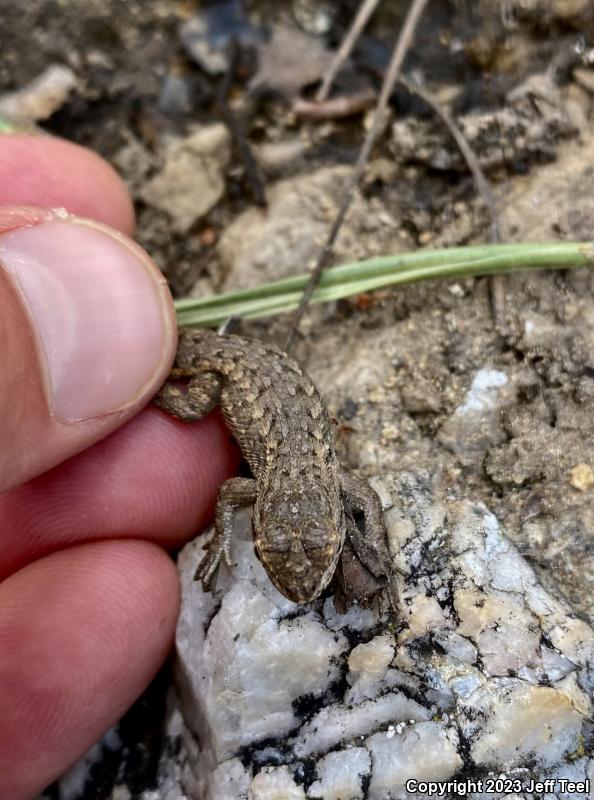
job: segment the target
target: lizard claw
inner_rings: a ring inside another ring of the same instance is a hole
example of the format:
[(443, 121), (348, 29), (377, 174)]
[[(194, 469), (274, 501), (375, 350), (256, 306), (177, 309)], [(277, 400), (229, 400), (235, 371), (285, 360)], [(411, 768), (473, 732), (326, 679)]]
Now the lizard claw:
[(201, 560), (197, 568), (194, 576), (194, 580), (200, 580), (202, 584), (202, 588), (206, 592), (211, 589), (212, 581), (218, 569), (221, 559), (220, 553), (214, 553), (210, 550)]
[(219, 537), (216, 535), (202, 547), (208, 552), (200, 562), (197, 568), (194, 576), (194, 580), (200, 580), (204, 591), (210, 591), (213, 581), (223, 558), (229, 569), (232, 566), (230, 548), (230, 537)]

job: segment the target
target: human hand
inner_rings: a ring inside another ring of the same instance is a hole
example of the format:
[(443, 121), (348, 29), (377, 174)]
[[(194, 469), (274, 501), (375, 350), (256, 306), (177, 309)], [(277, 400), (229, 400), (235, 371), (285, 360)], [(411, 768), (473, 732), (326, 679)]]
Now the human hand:
[[(22, 136), (0, 136), (0, 492), (0, 635), (0, 797), (15, 800), (31, 797), (60, 774), (111, 726), (149, 683), (170, 650), (180, 604), (176, 569), (162, 548), (178, 547), (208, 521), (220, 482), (233, 473), (238, 458), (216, 413), (200, 423), (183, 424), (152, 408), (143, 408), (167, 375), (175, 351), (176, 333), (172, 301), (158, 270), (142, 250), (125, 237), (133, 231), (133, 209), (121, 181), (104, 161), (82, 148), (57, 139)], [(65, 207), (74, 217), (40, 209)]]

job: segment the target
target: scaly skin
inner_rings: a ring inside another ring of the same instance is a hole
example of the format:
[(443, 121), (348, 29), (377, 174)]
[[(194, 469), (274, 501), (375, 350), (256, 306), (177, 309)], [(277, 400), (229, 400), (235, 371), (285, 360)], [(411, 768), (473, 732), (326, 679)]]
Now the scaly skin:
[[(215, 535), (195, 575), (208, 590), (223, 556), (229, 565), (233, 508), (253, 504), (253, 532), (255, 549), (273, 584), (291, 601), (302, 603), (318, 598), (333, 576), (347, 535), (360, 561), (375, 576), (388, 577), (389, 565), (385, 528), (378, 497), (365, 481), (342, 472), (334, 450), (329, 416), (324, 402), (307, 373), (279, 348), (233, 335), (220, 336), (204, 329), (192, 329), (181, 333), (172, 379), (190, 378), (186, 392), (167, 382), (155, 399), (158, 406), (182, 420), (200, 420), (218, 404), (252, 472), (253, 478), (231, 478), (220, 487), (215, 519)], [(351, 509), (361, 509), (365, 518), (366, 535), (363, 539), (351, 519)]]

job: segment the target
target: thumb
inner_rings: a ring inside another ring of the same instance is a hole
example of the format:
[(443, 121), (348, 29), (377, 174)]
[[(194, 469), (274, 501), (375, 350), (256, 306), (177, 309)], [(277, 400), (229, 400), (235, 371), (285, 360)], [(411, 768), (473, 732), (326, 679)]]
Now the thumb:
[(64, 212), (3, 206), (0, 210), (0, 403), (0, 490), (8, 489), (44, 471), (107, 435), (144, 406), (165, 378), (175, 355), (176, 330), (173, 304), (164, 279), (150, 258), (127, 237), (98, 223), (68, 215)]

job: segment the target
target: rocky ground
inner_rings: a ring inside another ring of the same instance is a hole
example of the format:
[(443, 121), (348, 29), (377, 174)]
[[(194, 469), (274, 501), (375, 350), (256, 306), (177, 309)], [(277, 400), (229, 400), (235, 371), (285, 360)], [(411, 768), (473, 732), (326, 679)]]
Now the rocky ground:
[[(190, 544), (179, 557), (184, 601), (177, 634), (178, 684), (188, 728), (177, 739), (191, 742), (186, 760), (161, 763), (161, 786), (183, 786), (189, 797), (210, 797), (222, 800), (293, 798), (297, 800), (374, 800), (434, 796), (435, 792), (410, 790), (408, 781), (488, 781), (505, 775), (509, 788), (467, 791), (469, 798), (501, 798), (512, 791), (530, 797), (529, 781), (594, 779), (591, 718), (594, 689), (594, 631), (569, 606), (547, 591), (483, 505), (455, 499), (436, 500), (431, 474), (399, 470), (372, 481), (382, 500), (396, 572), (397, 613), (351, 607), (346, 614), (338, 613), (331, 597), (301, 609), (276, 592), (253, 553), (248, 520), (236, 525), (236, 568), (219, 581), (217, 597), (202, 592), (192, 578), (202, 554), (201, 541)], [(548, 797), (562, 796), (557, 787)], [(587, 791), (573, 795), (586, 800)]]
[[(488, 281), (481, 278), (387, 290), (311, 312), (296, 350), (325, 395), (337, 423), (337, 445), (342, 464), (397, 487), (406, 473), (430, 488), (431, 504), (488, 510), (517, 549), (518, 570), (533, 569), (535, 585), (589, 632), (594, 621), (594, 286), (590, 270), (506, 276), (506, 331), (498, 331), (491, 311)], [(20, 110), (19, 127), (37, 125), (98, 149), (124, 174), (138, 206), (138, 238), (158, 260), (177, 295), (213, 293), (303, 272), (311, 266), (340, 201), (368, 119), (365, 113), (343, 120), (304, 121), (295, 111), (295, 101), (317, 77), (290, 65), (276, 70), (279, 48), (259, 52), (267, 69), (236, 83), (229, 101), (243, 120), (266, 184), (267, 209), (259, 208), (236, 145), (216, 108), (220, 53), (200, 31), (203, 9), (187, 2), (37, 2), (22, 9), (0, 0), (5, 39), (0, 67), (0, 119)], [(504, 241), (594, 239), (594, 20), (590, 2), (550, 0), (462, 3), (444, 1), (431, 4), (406, 67), (455, 117), (493, 185)], [(487, 241), (489, 217), (447, 132), (422, 103), (402, 90), (396, 95), (392, 118), (371, 160), (334, 252), (337, 263), (383, 254)], [(448, 702), (419, 698), (418, 736), (435, 736), (451, 748), (451, 775), (479, 764), (489, 749), (488, 719), (507, 692), (545, 690), (543, 658), (573, 659), (551, 638), (536, 644), (531, 631), (520, 642), (532, 655), (500, 672), (474, 654), (445, 652), (486, 689), (474, 697), (483, 728), (463, 729), (464, 701), (457, 695), (454, 723), (432, 718), (451, 713), (452, 685), (441, 689)], [(240, 38), (258, 40), (262, 19), (297, 27), (319, 72), (327, 62), (326, 46), (335, 46), (357, 3), (295, 3), (250, 5), (251, 27), (237, 21)], [(400, 639), (406, 629), (434, 644), (455, 631), (480, 652), (483, 633), (461, 619), (436, 622), (432, 636), (418, 629), (426, 609), (409, 619), (404, 604), (398, 632), (374, 629), (356, 644), (397, 656), (389, 668), (404, 671), (410, 680), (445, 679), (433, 651), (411, 655)], [(355, 62), (355, 76), (374, 88), (406, 3), (384, 3)], [(299, 779), (297, 797), (324, 797), (333, 759), (329, 746), (316, 751), (316, 773)], [(583, 737), (583, 752), (567, 747), (555, 755), (573, 766), (592, 752), (591, 733), (570, 725), (586, 707), (572, 695), (566, 718), (573, 733)], [(287, 324), (280, 319), (244, 326), (245, 332), (281, 342)], [(587, 695), (586, 668), (579, 660), (549, 683), (575, 680)], [(358, 753), (367, 797), (383, 797), (367, 768), (371, 747)], [(59, 64), (58, 91), (29, 85), (51, 65)], [(109, 796), (109, 775), (98, 788), (87, 785), (85, 799)], [(180, 717), (170, 716), (170, 742), (179, 742)], [(333, 655), (346, 664), (353, 660), (352, 642)], [(406, 747), (411, 728), (396, 729), (393, 740)], [(371, 737), (386, 733), (383, 722), (364, 732)], [(139, 796), (144, 787), (137, 782), (134, 790), (113, 797)], [(537, 670), (536, 677), (519, 674), (522, 668)]]

